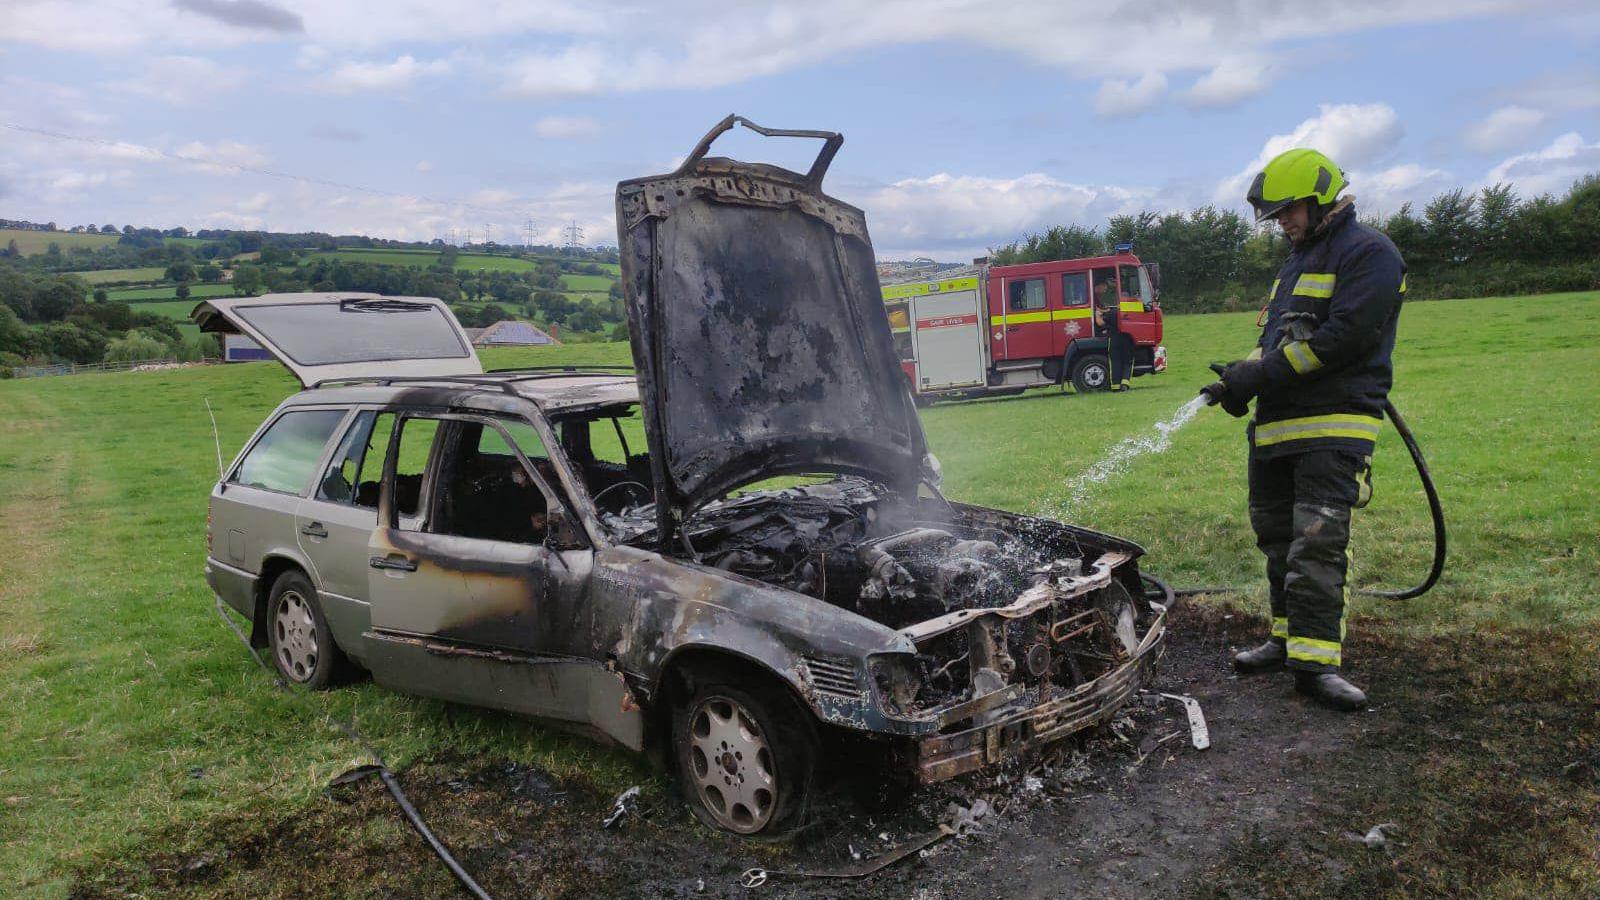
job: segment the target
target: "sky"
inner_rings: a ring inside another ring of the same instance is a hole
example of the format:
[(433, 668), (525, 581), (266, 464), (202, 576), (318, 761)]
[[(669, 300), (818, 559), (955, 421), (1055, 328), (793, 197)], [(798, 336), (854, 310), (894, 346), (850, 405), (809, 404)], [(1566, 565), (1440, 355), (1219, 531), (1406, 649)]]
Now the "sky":
[[(771, 127), (834, 130), (846, 136), (824, 190), (865, 210), (879, 257), (960, 261), (1054, 224), (1102, 225), (1109, 214), (1215, 205), (1242, 210), (1247, 181), (1274, 152), (1312, 145), (1345, 169), (1360, 209), (1387, 214), (1446, 189), (1512, 182), (1521, 196), (1564, 192), (1577, 176), (1600, 169), (1600, 5), (1562, 0), (1351, 0), (1323, 6), (1284, 0), (994, 3), (947, 0), (614, 3), (603, 0), (487, 0), (455, 5), (428, 0), (0, 0), (0, 218), (53, 222), (314, 231), (401, 239), (518, 242), (557, 243), (575, 222), (589, 245), (615, 245), (615, 182), (673, 170), (709, 127), (731, 112)], [(717, 142), (715, 154), (806, 169), (819, 144), (734, 131)]]

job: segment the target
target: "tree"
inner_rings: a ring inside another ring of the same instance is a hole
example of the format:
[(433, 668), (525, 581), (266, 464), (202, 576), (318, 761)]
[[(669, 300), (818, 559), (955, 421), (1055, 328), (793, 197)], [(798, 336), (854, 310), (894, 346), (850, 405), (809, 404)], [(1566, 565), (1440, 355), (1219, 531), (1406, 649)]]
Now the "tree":
[(0, 352), (8, 352), (26, 355), (26, 341), (29, 333), (29, 329), (9, 306), (0, 305)]
[(103, 225), (102, 225), (100, 230), (102, 234), (119, 234), (118, 229), (114, 226), (108, 223)]
[(262, 273), (259, 267), (253, 264), (241, 263), (235, 267), (233, 281), (234, 294), (242, 296), (253, 295), (262, 285)]
[(197, 268), (197, 273), (200, 280), (206, 283), (218, 283), (222, 278), (222, 270), (214, 264), (209, 264)]
[(194, 280), (196, 276), (194, 264), (186, 260), (177, 260), (168, 265), (164, 272), (166, 280), (176, 282), (185, 282)]
[(104, 289), (95, 289), (93, 293), (93, 298), (96, 303), (106, 303), (108, 299), (108, 292)]
[(191, 294), (191, 289), (187, 283), (179, 283), (175, 289), (175, 295), (178, 300), (188, 300)]
[(110, 341), (106, 346), (104, 357), (105, 362), (135, 362), (167, 358), (172, 350), (165, 344), (148, 336), (136, 332)]

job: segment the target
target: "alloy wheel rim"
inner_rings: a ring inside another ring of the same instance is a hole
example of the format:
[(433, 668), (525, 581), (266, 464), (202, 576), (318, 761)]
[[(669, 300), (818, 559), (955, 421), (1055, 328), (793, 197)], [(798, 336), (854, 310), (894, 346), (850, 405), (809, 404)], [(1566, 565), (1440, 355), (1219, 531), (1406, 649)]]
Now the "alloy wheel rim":
[(289, 590), (281, 596), (273, 624), (276, 640), (276, 649), (281, 668), (296, 682), (308, 682), (315, 672), (318, 656), (318, 647), (315, 623), (309, 604), (297, 591)]
[(772, 751), (764, 734), (754, 718), (742, 705), (728, 697), (714, 696), (703, 699), (691, 712), (689, 720), (689, 772), (703, 805), (721, 826), (736, 832), (748, 834), (758, 832), (770, 822), (779, 798)]

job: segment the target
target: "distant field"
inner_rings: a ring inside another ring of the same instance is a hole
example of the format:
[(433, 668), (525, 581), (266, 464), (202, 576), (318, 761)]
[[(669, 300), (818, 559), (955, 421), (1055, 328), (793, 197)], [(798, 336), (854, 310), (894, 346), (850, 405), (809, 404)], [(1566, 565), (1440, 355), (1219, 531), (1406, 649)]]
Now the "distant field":
[(460, 271), (476, 271), (480, 270), (522, 272), (531, 271), (536, 268), (536, 263), (531, 260), (482, 254), (463, 254), (458, 257), (456, 269)]
[(343, 250), (322, 251), (309, 255), (306, 259), (333, 259), (346, 262), (358, 262), (370, 264), (425, 267), (435, 262), (438, 256), (437, 252), (423, 251), (369, 249), (347, 249)]
[(37, 231), (17, 229), (0, 229), (0, 247), (5, 247), (12, 239), (17, 242), (19, 252), (25, 256), (45, 253), (51, 243), (56, 243), (64, 253), (76, 247), (98, 248), (116, 243), (120, 236), (82, 233)]
[[(177, 299), (175, 295), (175, 286), (170, 285), (162, 287), (122, 289), (108, 291), (108, 299), (113, 301), (134, 302), (153, 299)], [(191, 297), (198, 299), (207, 297), (228, 296), (235, 292), (230, 284), (220, 283), (218, 284), (195, 284), (190, 286)], [(149, 304), (140, 304), (142, 307)]]
[(566, 274), (561, 276), (565, 287), (571, 291), (592, 291), (607, 292), (614, 280), (605, 276)]
[(109, 269), (66, 273), (81, 277), (91, 284), (102, 284), (110, 282), (156, 281), (162, 279), (165, 269), (160, 267), (142, 267), (137, 268)]

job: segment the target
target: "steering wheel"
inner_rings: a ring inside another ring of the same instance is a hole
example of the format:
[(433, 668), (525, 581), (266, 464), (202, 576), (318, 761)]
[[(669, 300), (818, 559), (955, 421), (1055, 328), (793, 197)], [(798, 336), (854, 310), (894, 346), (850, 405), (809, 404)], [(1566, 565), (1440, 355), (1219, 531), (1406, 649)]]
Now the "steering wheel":
[(622, 481), (606, 487), (593, 496), (592, 500), (595, 506), (599, 508), (602, 497), (619, 488), (630, 487), (643, 497), (643, 503), (653, 498), (653, 492), (648, 486), (636, 481)]

